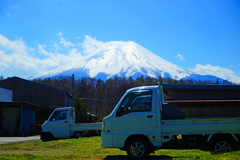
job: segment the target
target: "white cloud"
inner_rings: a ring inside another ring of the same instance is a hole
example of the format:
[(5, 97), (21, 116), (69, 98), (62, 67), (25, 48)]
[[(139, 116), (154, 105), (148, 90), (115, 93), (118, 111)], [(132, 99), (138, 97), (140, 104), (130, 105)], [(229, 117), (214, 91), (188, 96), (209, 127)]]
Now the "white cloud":
[(62, 36), (62, 32), (59, 32), (58, 35), (61, 36)]
[[(70, 62), (77, 58), (78, 57), (82, 55), (79, 53), (77, 48), (65, 50), (63, 54), (59, 53), (55, 48), (56, 52), (52, 53), (47, 51), (48, 46), (39, 44), (37, 50), (35, 48), (31, 48), (27, 47), (22, 39), (22, 38), (12, 41), (0, 34), (0, 75), (3, 75), (4, 77), (13, 76), (19, 76), (25, 78), (48, 71), (55, 68)], [(38, 55), (45, 55), (43, 56), (45, 57), (40, 59)], [(54, 44), (53, 46), (49, 46), (53, 48), (54, 48)], [(37, 51), (38, 52), (36, 54), (35, 51)], [(72, 44), (67, 44), (70, 45)]]
[(5, 37), (0, 34), (0, 47), (2, 47), (8, 50), (10, 50), (14, 52), (21, 52), (22, 54), (26, 54), (27, 52), (27, 48), (23, 41), (22, 42), (22, 38), (18, 39), (14, 41), (11, 41), (9, 40)]
[[(79, 52), (80, 48), (84, 50), (85, 54), (93, 54), (97, 52), (109, 49), (108, 43), (115, 43), (113, 42), (109, 42), (105, 43), (101, 41), (98, 41), (94, 38), (86, 36), (84, 42), (79, 46), (67, 41), (61, 36), (60, 41), (52, 43), (48, 45), (38, 44), (38, 48), (29, 48), (24, 42), (21, 38), (14, 40), (10, 40), (2, 35), (0, 33), (0, 75), (3, 75), (4, 77), (13, 76), (19, 76), (25, 78), (29, 78), (30, 76), (42, 74), (43, 73), (69, 63), (77, 59), (82, 57), (81, 53)], [(203, 65), (197, 64), (193, 71), (198, 74), (205, 75), (213, 75), (230, 81), (236, 83), (240, 83), (240, 79), (232, 70), (225, 68), (209, 65), (211, 64)], [(184, 57), (180, 54), (176, 55), (180, 60), (184, 60)], [(239, 76), (240, 72), (237, 73)]]
[(184, 59), (183, 55), (182, 55), (178, 53), (176, 58), (177, 58), (181, 61), (185, 60)]
[(2, 50), (0, 50), (0, 60), (1, 58), (0, 64), (1, 68), (6, 68), (10, 67), (9, 64), (10, 62), (11, 64), (12, 59), (11, 59), (6, 56), (5, 55), (4, 51)]
[(76, 45), (68, 41), (66, 41), (62, 36), (60, 39), (60, 43), (64, 45), (63, 46), (68, 48), (69, 47), (75, 46)]
[(48, 53), (44, 48), (45, 46), (46, 48), (46, 46), (39, 44), (38, 45), (38, 52), (43, 55), (48, 56), (52, 56), (54, 55), (50, 52)]
[(209, 64), (205, 65), (206, 66), (198, 64), (197, 64), (194, 70), (193, 71), (198, 74), (203, 75), (213, 75), (218, 77), (229, 81), (235, 83), (239, 84), (240, 82), (240, 77), (236, 76), (234, 72), (235, 71), (229, 70), (231, 69), (224, 68), (217, 66), (213, 66)]
[(80, 47), (81, 45), (84, 50), (84, 53), (88, 54), (90, 53), (99, 52), (99, 48), (100, 50), (105, 47), (102, 46), (105, 46), (105, 43), (101, 41), (96, 40), (96, 38), (91, 38), (91, 37), (86, 35), (85, 38), (84, 42), (82, 43), (81, 43)]

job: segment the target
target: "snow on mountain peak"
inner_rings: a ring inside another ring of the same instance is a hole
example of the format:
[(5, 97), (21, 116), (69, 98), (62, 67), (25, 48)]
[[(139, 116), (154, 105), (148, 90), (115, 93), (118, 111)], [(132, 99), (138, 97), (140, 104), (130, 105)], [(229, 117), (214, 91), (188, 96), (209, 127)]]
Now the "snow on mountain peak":
[(43, 78), (57, 76), (61, 75), (65, 76), (69, 76), (74, 74), (78, 77), (87, 77), (107, 79), (117, 75), (117, 76), (126, 77), (132, 76), (133, 77), (137, 77), (141, 75), (146, 76), (157, 78), (159, 76), (165, 77), (169, 77), (178, 80), (190, 76), (193, 72), (188, 71), (173, 64), (163, 59), (141, 46), (132, 41), (122, 42), (124, 41), (115, 41), (105, 42), (99, 41), (88, 36), (85, 36), (85, 39), (81, 46), (83, 49), (83, 55), (76, 59), (70, 63), (48, 72), (34, 77), (32, 78)]

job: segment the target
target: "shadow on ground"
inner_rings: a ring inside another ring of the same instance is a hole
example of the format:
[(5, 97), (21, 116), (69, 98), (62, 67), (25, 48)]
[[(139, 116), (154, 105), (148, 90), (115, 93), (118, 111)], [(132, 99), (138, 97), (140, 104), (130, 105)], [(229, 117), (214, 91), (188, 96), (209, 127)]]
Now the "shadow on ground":
[[(162, 155), (159, 156), (155, 155), (151, 155), (146, 159), (153, 160), (172, 160), (174, 158), (182, 158), (180, 157), (174, 157)], [(105, 158), (103, 159), (106, 160), (129, 160), (131, 159), (127, 157), (129, 156), (121, 155), (117, 155), (119, 156), (108, 156)]]

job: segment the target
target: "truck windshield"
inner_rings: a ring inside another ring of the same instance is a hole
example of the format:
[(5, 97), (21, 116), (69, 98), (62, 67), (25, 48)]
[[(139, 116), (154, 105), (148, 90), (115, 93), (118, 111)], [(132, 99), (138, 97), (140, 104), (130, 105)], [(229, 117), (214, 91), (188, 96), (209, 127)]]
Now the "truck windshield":
[(50, 119), (50, 121), (65, 120), (67, 117), (67, 110), (56, 110), (53, 114)]
[(120, 106), (117, 112), (117, 115), (115, 116), (121, 116), (126, 114), (130, 112), (138, 112), (147, 111), (151, 111), (152, 105), (152, 91), (148, 90), (143, 90), (145, 91), (140, 90), (142, 91), (135, 91), (130, 93), (125, 97)]

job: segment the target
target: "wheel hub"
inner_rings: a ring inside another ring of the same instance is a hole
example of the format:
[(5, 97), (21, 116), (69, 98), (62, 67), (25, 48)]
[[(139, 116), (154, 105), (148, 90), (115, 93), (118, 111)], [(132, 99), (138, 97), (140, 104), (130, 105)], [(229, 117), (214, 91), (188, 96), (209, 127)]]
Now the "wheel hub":
[(224, 141), (221, 141), (217, 143), (215, 147), (215, 151), (218, 153), (222, 153), (231, 152), (231, 146), (228, 142)]
[(132, 144), (131, 147), (131, 152), (134, 157), (141, 157), (145, 152), (145, 150), (144, 145), (139, 142), (136, 142)]

